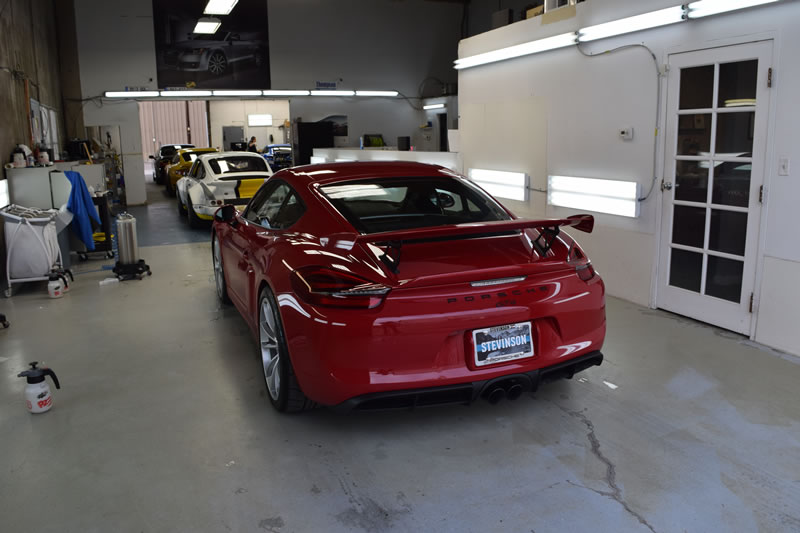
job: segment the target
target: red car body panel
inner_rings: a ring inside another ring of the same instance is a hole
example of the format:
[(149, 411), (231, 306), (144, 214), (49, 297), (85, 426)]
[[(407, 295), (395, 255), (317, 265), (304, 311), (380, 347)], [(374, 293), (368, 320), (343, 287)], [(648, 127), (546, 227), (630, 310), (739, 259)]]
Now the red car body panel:
[[(527, 227), (518, 233), (404, 244), (397, 274), (380, 261), (379, 249), (369, 243), (381, 241), (378, 234), (360, 235), (319, 191), (321, 185), (364, 178), (405, 177), (465, 179), (444, 168), (412, 163), (365, 163), (361, 162), (296, 167), (278, 172), (268, 181), (283, 180), (297, 192), (306, 208), (302, 217), (287, 230), (269, 230), (238, 215), (232, 224), (215, 220), (213, 230), (219, 240), (229, 296), (255, 334), (257, 330), (259, 294), (264, 286), (270, 287), (278, 302), (290, 356), (298, 382), (306, 396), (323, 405), (335, 405), (363, 395), (481, 381), (541, 369), (600, 350), (606, 332), (604, 283), (597, 273), (585, 282), (575, 270), (588, 261), (572, 238), (562, 231), (553, 239), (552, 250), (542, 256), (531, 244), (540, 234), (540, 229)], [(290, 279), (295, 269), (311, 265), (333, 266), (392, 288), (378, 307), (353, 309), (312, 305), (297, 294)], [(475, 365), (471, 331), (475, 329), (531, 321), (535, 356), (481, 367)], [(591, 216), (558, 223), (591, 229)], [(474, 281), (523, 278), (493, 286), (474, 287)], [(480, 223), (486, 225), (522, 222), (509, 212), (513, 221)], [(427, 228), (413, 231), (423, 235)]]

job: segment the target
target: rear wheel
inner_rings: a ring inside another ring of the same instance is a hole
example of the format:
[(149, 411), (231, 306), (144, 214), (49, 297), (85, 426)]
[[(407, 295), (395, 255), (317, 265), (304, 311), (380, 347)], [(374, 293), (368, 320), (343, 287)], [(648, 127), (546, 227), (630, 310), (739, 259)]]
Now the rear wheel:
[(212, 233), (212, 256), (214, 271), (216, 291), (221, 302), (225, 304), (230, 304), (231, 302), (228, 296), (224, 273), (224, 268), (221, 255), (220, 245), (216, 233)]
[(188, 218), (189, 226), (194, 229), (198, 229), (202, 227), (203, 221), (198, 217), (193, 208), (193, 204), (190, 196), (187, 192), (187, 202), (186, 207)]
[(185, 217), (187, 214), (186, 209), (184, 205), (181, 200), (180, 194), (176, 194), (176, 201), (177, 205), (178, 213), (180, 217)]
[(297, 412), (312, 408), (315, 404), (306, 397), (298, 384), (288, 352), (285, 336), (276, 301), (269, 288), (264, 288), (259, 298), (259, 320), (258, 324), (259, 346), (263, 374), (270, 400), (274, 408), (281, 412)]
[(208, 61), (208, 70), (212, 75), (216, 76), (220, 76), (224, 74), (227, 69), (227, 60), (225, 56), (222, 52), (217, 51), (211, 54)]

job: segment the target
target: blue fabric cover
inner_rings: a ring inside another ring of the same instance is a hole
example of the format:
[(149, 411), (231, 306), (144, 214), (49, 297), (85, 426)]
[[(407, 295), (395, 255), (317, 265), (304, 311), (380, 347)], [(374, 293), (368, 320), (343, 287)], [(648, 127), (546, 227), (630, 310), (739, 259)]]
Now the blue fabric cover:
[(86, 246), (89, 251), (94, 251), (93, 230), (91, 220), (95, 221), (97, 225), (101, 224), (100, 220), (85, 182), (80, 173), (73, 171), (65, 171), (64, 173), (72, 186), (67, 205), (67, 209), (73, 213), (74, 217), (71, 225), (75, 233)]

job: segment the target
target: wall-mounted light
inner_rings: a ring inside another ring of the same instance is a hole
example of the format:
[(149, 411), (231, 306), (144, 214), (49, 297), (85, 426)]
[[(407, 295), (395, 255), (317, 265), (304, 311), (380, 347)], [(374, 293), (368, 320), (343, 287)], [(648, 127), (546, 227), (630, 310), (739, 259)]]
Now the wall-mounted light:
[(684, 21), (685, 12), (683, 6), (672, 7), (621, 19), (580, 29), (578, 32), (578, 38), (579, 42), (585, 42), (657, 27)]
[(0, 181), (0, 208), (7, 206), (10, 202), (10, 196), (8, 186), (8, 182), (5, 178)]
[(479, 185), (490, 194), (496, 197), (520, 201), (528, 201), (529, 195), (529, 176), (524, 173), (471, 168), (468, 173), (470, 179)]
[(639, 198), (640, 185), (636, 182), (564, 176), (548, 176), (548, 183), (547, 202), (551, 205), (611, 214), (628, 217), (639, 217)]
[(730, 11), (752, 7), (778, 1), (779, 0), (701, 0), (692, 2), (687, 5), (687, 16), (690, 18), (700, 18)]
[(698, 0), (685, 5), (680, 5), (643, 14), (582, 28), (576, 32), (563, 34), (458, 59), (454, 63), (454, 69), (463, 69), (564, 47), (575, 44), (671, 24), (687, 20), (777, 2), (781, 0)]
[(160, 91), (160, 96), (165, 97), (193, 98), (202, 97), (207, 97), (212, 96), (212, 90), (175, 90), (173, 91)]
[(356, 90), (356, 96), (373, 97), (395, 97), (399, 95), (398, 91), (388, 91), (366, 90)]
[(221, 24), (220, 19), (213, 17), (204, 17), (199, 19), (192, 33), (199, 34), (214, 34), (219, 28)]
[(204, 14), (213, 15), (228, 15), (233, 9), (238, 2), (238, 0), (209, 0), (203, 12)]
[(572, 32), (528, 42), (518, 45), (508, 47), (456, 60), (454, 69), (463, 69), (509, 59), (565, 47), (576, 44), (576, 32)]
[(261, 96), (263, 91), (258, 90), (213, 90), (213, 96), (236, 97)]
[(425, 110), (433, 110), (446, 108), (446, 104), (442, 103), (435, 103), (437, 104), (432, 104), (424, 105), (423, 108)]
[(159, 96), (159, 91), (106, 91), (103, 95), (107, 98), (150, 98)]

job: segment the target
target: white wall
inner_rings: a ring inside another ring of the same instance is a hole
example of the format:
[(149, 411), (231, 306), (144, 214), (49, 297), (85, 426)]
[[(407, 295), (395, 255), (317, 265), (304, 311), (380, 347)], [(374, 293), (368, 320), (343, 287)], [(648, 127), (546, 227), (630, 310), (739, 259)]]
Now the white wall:
[[(243, 126), (246, 142), (252, 136), (256, 136), (259, 150), (269, 143), (269, 134), (273, 135), (275, 144), (282, 144), (284, 138), (283, 129), (278, 128), (290, 117), (288, 100), (231, 100), (227, 101), (209, 101), (209, 115), (211, 146), (223, 149), (222, 132), (223, 126)], [(273, 126), (254, 127), (248, 126), (248, 114), (271, 114), (273, 118)]]
[[(465, 169), (473, 166), (524, 171), (532, 175), (534, 187), (545, 189), (547, 174), (563, 174), (639, 181), (646, 192), (651, 180), (652, 150), (657, 83), (653, 61), (642, 48), (591, 58), (583, 57), (574, 46), (568, 48), (459, 71), (459, 106)], [(795, 331), (800, 305), (790, 298), (780, 298), (781, 286), (800, 278), (800, 234), (793, 219), (794, 203), (800, 196), (800, 181), (796, 178), (800, 167), (800, 108), (795, 101), (800, 89), (800, 63), (796, 59), (800, 38), (795, 26), (800, 17), (800, 2), (787, 2), (646, 31), (587, 44), (585, 50), (598, 53), (623, 44), (643, 43), (653, 49), (659, 62), (665, 64), (670, 53), (750, 41), (763, 37), (774, 39), (773, 62), (776, 83), (771, 98), (776, 111), (771, 122), (766, 177), (766, 234), (763, 285), (756, 295), (758, 309), (755, 340), (800, 354), (800, 335), (776, 333)], [(606, 279), (609, 293), (643, 305), (656, 303), (651, 299), (658, 239), (661, 193), (657, 190), (642, 206), (638, 220), (597, 214), (596, 232), (579, 238)], [(460, 41), (459, 58), (677, 4), (676, 0), (607, 0), (578, 4), (576, 17), (544, 26), (538, 17)], [(530, 204), (513, 206), (523, 215), (561, 216), (572, 211), (546, 206), (542, 194), (533, 192)], [(778, 156), (793, 158), (792, 177), (777, 176)], [(621, 126), (633, 126), (636, 134), (632, 142), (620, 141), (615, 130)], [(506, 105), (520, 110), (517, 114), (508, 111)], [(541, 151), (545, 151), (531, 157), (530, 150)], [(656, 170), (661, 176), (663, 161)]]
[[(127, 86), (156, 88), (156, 72), (152, 12), (152, 3), (148, 1), (98, 0), (75, 0), (75, 9), (82, 98), (98, 97), (108, 90), (120, 90)], [(120, 125), (121, 153), (125, 176), (127, 200), (129, 204), (144, 204), (146, 199), (138, 104), (131, 101), (104, 103), (87, 102), (83, 107), (85, 126)]]

